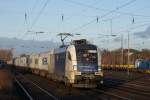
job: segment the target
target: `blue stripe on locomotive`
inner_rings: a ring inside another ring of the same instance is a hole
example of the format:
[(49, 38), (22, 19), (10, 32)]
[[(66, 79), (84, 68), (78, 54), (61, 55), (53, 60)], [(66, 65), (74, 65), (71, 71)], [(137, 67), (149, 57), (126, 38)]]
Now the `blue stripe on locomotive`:
[(65, 69), (66, 55), (66, 47), (62, 48), (56, 49), (54, 51), (54, 57), (55, 55), (54, 59), (55, 58), (54, 62), (55, 60), (54, 67), (55, 65), (54, 69), (54, 73), (58, 75), (64, 76), (65, 74)]
[(55, 54), (55, 73), (59, 75), (64, 75), (65, 73), (65, 59), (66, 55), (65, 52), (63, 53)]
[(80, 65), (77, 66), (78, 70), (78, 71), (83, 72), (93, 72), (98, 71), (98, 66), (96, 65), (89, 65), (85, 66), (84, 64), (84, 66)]

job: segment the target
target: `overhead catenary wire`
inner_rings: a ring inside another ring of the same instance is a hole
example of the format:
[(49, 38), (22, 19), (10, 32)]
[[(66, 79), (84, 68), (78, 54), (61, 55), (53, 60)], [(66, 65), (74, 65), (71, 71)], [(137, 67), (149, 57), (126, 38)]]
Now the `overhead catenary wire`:
[[(96, 17), (94, 16), (83, 15), (79, 15), (73, 14), (74, 15), (69, 15), (71, 16), (67, 17), (65, 21), (67, 21), (73, 17), (78, 16), (79, 16), (92, 17)], [(102, 0), (98, 0), (91, 5), (94, 5), (101, 1)], [(88, 11), (86, 10), (88, 9), (84, 9), (79, 13), (84, 12)]]
[[(97, 18), (94, 19), (94, 21), (92, 20), (91, 22), (87, 23), (87, 25), (85, 24), (83, 25), (83, 27), (86, 26), (94, 22), (97, 20)], [(103, 21), (103, 19), (101, 19), (101, 17), (99, 17), (99, 21)], [(116, 8), (117, 9), (119, 8), (120, 9), (121, 6), (118, 7), (118, 8)], [(65, 21), (66, 21), (66, 18), (65, 18)], [(110, 19), (107, 19), (105, 21)], [(134, 0), (132, 0), (133, 2)], [(125, 4), (123, 6), (125, 6)], [(95, 17), (97, 17), (95, 16)], [(68, 1), (68, 0), (67, 0)], [(72, 1), (72, 0), (71, 1)], [(126, 4), (127, 4), (127, 3)], [(116, 12), (116, 11), (115, 11)], [(66, 17), (66, 16), (65, 16)], [(36, 23), (35, 23), (36, 24)], [(33, 26), (34, 26), (34, 25)]]
[[(83, 6), (87, 8), (90, 8), (98, 11), (111, 12), (113, 11), (109, 9), (107, 9), (95, 7), (92, 5), (83, 4), (83, 3), (72, 0), (64, 0), (64, 1), (78, 5)], [(146, 15), (136, 14), (128, 12), (125, 12), (115, 11), (115, 13), (126, 15), (130, 16), (134, 16), (145, 17), (150, 17), (150, 16)], [(124, 7), (136, 1), (137, 0), (132, 0), (120, 6), (116, 7), (116, 10), (120, 10), (119, 9)], [(114, 10), (115, 10), (115, 9), (114, 8)]]
[(42, 14), (43, 12), (50, 0), (46, 0), (46, 1), (43, 6), (40, 10), (35, 19), (34, 19), (32, 24), (31, 25), (30, 29), (32, 29), (34, 25), (35, 25)]
[[(135, 25), (133, 26), (131, 26), (127, 28), (125, 27), (130, 26), (128, 25), (124, 26), (126, 29), (124, 29), (120, 31), (113, 33), (114, 34), (119, 34), (123, 32), (132, 31), (135, 29), (147, 26), (148, 25), (150, 25), (150, 22), (146, 21), (143, 23), (144, 22), (136, 22), (136, 27)], [(133, 24), (135, 23), (134, 20), (132, 18), (132, 22), (133, 21), (130, 25)], [(149, 23), (144, 23), (146, 22), (147, 22)], [(137, 24), (138, 24), (138, 25), (137, 26)]]
[[(37, 9), (37, 6), (40, 6), (38, 5), (39, 1), (41, 1), (41, 0), (35, 0), (34, 4), (33, 4), (33, 7), (32, 6), (28, 13), (27, 13), (28, 15), (27, 15), (27, 18), (28, 18), (28, 27), (29, 27), (29, 17), (33, 16), (33, 14), (35, 14), (35, 10)], [(29, 28), (28, 29), (27, 31), (29, 31)], [(43, 3), (45, 3), (43, 2)], [(29, 15), (30, 15), (30, 16)]]
[[(136, 1), (136, 0), (132, 0), (120, 6), (116, 7), (116, 8), (104, 14), (104, 15), (100, 16), (100, 19), (104, 18), (106, 16), (114, 12), (116, 12), (118, 10)], [(86, 26), (94, 22), (98, 19), (96, 18), (94, 20), (89, 21), (88, 23), (86, 23), (74, 29), (72, 31), (75, 31), (79, 29), (80, 30)], [(64, 0), (64, 1), (68, 1), (68, 0)], [(70, 0), (69, 1), (70, 1)], [(72, 0), (71, 0), (72, 1)]]
[[(109, 11), (109, 12), (105, 14), (98, 18), (101, 19), (106, 16), (110, 14), (115, 12), (121, 14), (132, 16), (148, 17), (150, 17), (150, 16), (136, 14), (125, 12), (117, 12), (118, 10), (136, 1), (137, 0), (132, 0), (120, 6), (119, 6), (112, 10), (98, 8), (91, 5), (87, 5), (76, 1), (70, 0), (63, 0), (65, 1), (76, 4), (82, 6), (89, 8), (91, 8), (97, 10), (105, 11)], [(92, 19), (91, 21), (84, 24), (79, 27), (76, 28), (71, 31), (75, 31), (79, 29), (80, 30), (85, 27), (94, 22), (98, 19), (96, 17), (93, 21)], [(116, 18), (109, 18), (111, 19), (101, 20), (102, 21), (106, 21), (111, 20)], [(133, 22), (131, 23), (134, 23), (135, 22), (133, 18)]]
[(150, 22), (146, 23), (132, 27), (130, 27), (127, 29), (117, 32), (115, 33), (118, 34), (124, 32), (130, 31), (135, 29), (149, 25), (150, 25)]
[[(44, 3), (44, 4), (35, 18), (32, 23), (30, 27), (29, 26), (23, 35), (22, 35), (21, 39), (22, 37), (25, 38), (25, 35), (30, 31), (32, 31), (32, 29), (35, 25), (39, 19), (42, 14), (44, 10), (48, 4), (50, 0), (46, 0)], [(35, 6), (35, 5), (34, 4), (34, 6)], [(28, 16), (28, 15), (27, 14), (27, 16)], [(37, 35), (37, 34), (36, 33), (36, 35)], [(33, 39), (34, 41), (34, 38)]]
[(132, 0), (122, 5), (115, 8), (116, 9), (111, 10), (107, 13), (101, 16), (101, 18), (106, 16), (117, 11), (118, 10), (125, 7), (126, 6), (127, 6), (136, 1), (137, 0)]
[(38, 5), (38, 4), (40, 0), (35, 0), (35, 2), (32, 7), (30, 11), (30, 14), (34, 14), (34, 11), (37, 9)]
[(140, 25), (138, 25), (134, 27), (128, 28), (131, 30), (132, 30), (142, 27), (149, 25), (150, 25), (150, 22)]
[[(96, 9), (100, 9), (93, 6), (92, 5), (95, 5), (95, 3), (94, 3), (91, 5), (89, 5), (83, 4), (79, 2), (71, 0), (63, 0), (65, 1), (69, 1), (69, 2), (77, 4), (83, 6), (88, 7), (92, 7), (90, 6), (94, 7)], [(121, 13), (119, 13), (120, 15), (116, 17), (109, 18), (105, 19), (100, 19), (101, 23), (103, 21), (108, 21), (114, 19), (116, 19), (121, 16)], [(116, 9), (120, 9), (120, 8), (125, 6), (135, 1), (133, 0), (131, 1), (126, 3), (122, 5), (117, 7)], [(148, 17), (150, 18), (150, 16), (142, 15), (137, 15), (136, 13), (136, 15), (132, 13), (128, 13), (129, 16), (133, 16), (134, 15), (135, 16)], [(98, 17), (96, 16), (84, 16), (87, 17)], [(71, 18), (69, 17), (70, 18), (66, 18), (65, 22), (69, 19)], [(139, 10), (135, 10), (138, 11), (142, 9), (137, 9)], [(76, 15), (71, 15), (74, 16), (78, 16)], [(86, 25), (85, 26), (89, 25), (89, 23)], [(108, 11), (107, 9), (106, 11)], [(126, 14), (125, 12), (124, 14)], [(96, 3), (97, 3), (97, 2), (96, 1)], [(83, 9), (83, 11), (84, 11), (84, 10)], [(109, 9), (109, 11), (110, 11), (110, 10)], [(117, 12), (117, 11), (116, 10), (116, 12)], [(82, 16), (83, 16), (83, 15), (82, 14)], [(96, 19), (95, 18), (95, 20), (96, 20)], [(93, 20), (93, 22), (94, 22), (94, 21)], [(84, 26), (84, 25), (83, 24), (83, 26)]]
[[(123, 26), (119, 27), (116, 29), (114, 30), (122, 29), (120, 30), (126, 29), (126, 30), (130, 28), (130, 26), (133, 26), (133, 23), (128, 23), (130, 24), (127, 24)], [(134, 21), (134, 25), (143, 24), (147, 23), (148, 21), (147, 20), (145, 21), (136, 22), (136, 24)], [(133, 22), (133, 19), (132, 20)]]
[[(67, 17), (66, 17), (67, 16), (63, 14), (65, 13), (61, 14), (61, 20), (62, 32), (64, 28), (63, 26), (66, 24), (67, 21), (76, 16), (80, 16), (91, 17), (96, 17), (94, 16), (82, 15), (76, 15), (74, 14)], [(99, 2), (101, 1), (99, 0), (95, 0), (97, 1), (92, 4), (93, 5), (94, 5), (98, 3)], [(84, 12), (88, 10), (87, 9), (84, 9), (80, 12)], [(65, 20), (64, 18), (65, 17)]]

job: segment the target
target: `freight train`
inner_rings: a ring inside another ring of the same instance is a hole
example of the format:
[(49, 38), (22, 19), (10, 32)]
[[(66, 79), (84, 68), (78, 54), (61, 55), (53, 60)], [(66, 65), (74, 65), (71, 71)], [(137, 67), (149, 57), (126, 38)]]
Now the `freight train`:
[(128, 49), (123, 49), (123, 55), (122, 53), (122, 49), (115, 49), (117, 50), (110, 51), (104, 50), (102, 54), (102, 62), (101, 62), (102, 64), (101, 65), (104, 70), (109, 70), (124, 71), (130, 70), (131, 71), (139, 71), (139, 70), (141, 71), (150, 70), (150, 52), (149, 50), (145, 50), (139, 51), (134, 49), (130, 49), (130, 52), (131, 54), (129, 58), (129, 65), (128, 62)]
[(103, 84), (103, 72), (101, 66), (101, 53), (98, 47), (94, 45), (89, 43), (87, 40), (83, 39), (79, 40), (75, 40), (68, 45), (63, 45), (56, 49), (51, 50), (47, 52), (37, 53), (26, 56), (24, 56), (16, 57), (14, 60), (14, 65), (20, 68), (25, 68), (30, 69), (33, 73), (43, 75), (41, 76), (46, 76), (54, 80), (61, 81), (65, 83), (67, 85), (75, 87), (88, 88), (95, 88), (100, 85)]
[(136, 59), (134, 64), (131, 64), (127, 65), (129, 64), (123, 65), (119, 64), (121, 65), (117, 64), (119, 65), (115, 64), (111, 65), (107, 64), (108, 65), (101, 64), (101, 65), (103, 69), (104, 70), (108, 70), (123, 71), (127, 71), (127, 70), (135, 72), (139, 72), (150, 73), (150, 60), (148, 59)]

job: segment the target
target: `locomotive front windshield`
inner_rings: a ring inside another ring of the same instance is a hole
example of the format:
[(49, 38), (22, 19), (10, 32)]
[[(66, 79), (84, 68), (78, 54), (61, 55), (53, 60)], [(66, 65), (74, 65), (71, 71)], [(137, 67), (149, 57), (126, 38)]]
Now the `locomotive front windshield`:
[(77, 62), (78, 66), (78, 70), (83, 71), (96, 71), (98, 69), (98, 65), (97, 62), (98, 64), (97, 50), (96, 46), (90, 45), (82, 45), (84, 46), (77, 47), (76, 50)]

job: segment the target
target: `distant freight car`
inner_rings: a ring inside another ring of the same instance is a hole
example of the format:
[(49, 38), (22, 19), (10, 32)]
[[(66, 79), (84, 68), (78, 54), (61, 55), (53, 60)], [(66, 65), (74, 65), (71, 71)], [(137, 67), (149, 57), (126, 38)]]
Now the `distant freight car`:
[(20, 57), (20, 66), (23, 67), (27, 67), (28, 65), (28, 57), (26, 56), (22, 56), (24, 57)]
[(0, 68), (1, 68), (5, 67), (6, 63), (2, 60), (0, 60)]
[(29, 67), (32, 71), (34, 73), (38, 74), (39, 72), (39, 54), (31, 54), (29, 58)]
[[(48, 69), (50, 65), (50, 60), (51, 62), (50, 57), (50, 55), (51, 51), (47, 51), (49, 52), (45, 52), (39, 53), (38, 62), (38, 66), (39, 74), (42, 76), (46, 76), (48, 73)], [(32, 70), (34, 70), (33, 68)]]
[(13, 59), (13, 62), (16, 67), (17, 65), (17, 68), (23, 71), (28, 71), (29, 69), (29, 55), (25, 55), (23, 56), (19, 56)]

